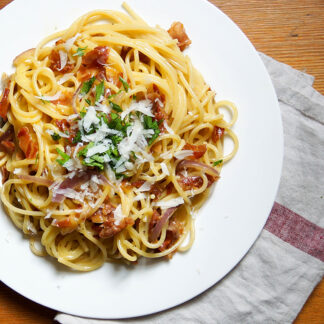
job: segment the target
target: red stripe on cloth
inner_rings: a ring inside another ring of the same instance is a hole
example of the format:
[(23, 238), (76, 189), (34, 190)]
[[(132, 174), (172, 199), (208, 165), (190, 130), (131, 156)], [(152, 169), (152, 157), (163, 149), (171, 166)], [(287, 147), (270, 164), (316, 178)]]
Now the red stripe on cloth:
[(269, 217), (264, 228), (279, 238), (304, 252), (324, 262), (324, 229), (309, 221), (280, 204), (275, 202)]

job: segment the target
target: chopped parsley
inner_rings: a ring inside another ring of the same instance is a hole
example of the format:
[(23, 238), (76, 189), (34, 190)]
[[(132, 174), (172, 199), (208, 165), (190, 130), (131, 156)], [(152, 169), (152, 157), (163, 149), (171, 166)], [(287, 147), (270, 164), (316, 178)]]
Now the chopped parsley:
[(99, 100), (103, 97), (104, 93), (104, 81), (101, 82), (101, 83), (96, 86), (95, 95), (95, 103), (99, 102)]
[(213, 166), (216, 166), (222, 163), (224, 161), (222, 160), (223, 159), (219, 160), (213, 163)]
[(59, 164), (63, 166), (68, 160), (70, 160), (71, 157), (67, 154), (58, 148), (56, 148), (57, 153), (62, 157), (62, 159), (58, 159), (56, 160)]
[(72, 141), (73, 144), (75, 144), (82, 141), (81, 138), (81, 134), (80, 130), (78, 130), (75, 136)]
[(57, 133), (53, 133), (51, 136), (54, 141), (57, 141), (62, 138), (61, 137), (58, 133), (57, 135)]
[(149, 145), (151, 145), (159, 135), (160, 133), (160, 131), (158, 123), (155, 119), (155, 121), (153, 121), (152, 117), (145, 115), (144, 116), (144, 125), (145, 129), (152, 129), (154, 132), (153, 136), (152, 136), (148, 142)]
[(94, 77), (93, 77), (87, 81), (84, 82), (81, 88), (80, 94), (83, 96), (87, 94), (91, 89), (94, 83), (96, 78)]
[(117, 112), (121, 112), (123, 111), (121, 107), (117, 104), (112, 102), (113, 101), (109, 101), (110, 104), (113, 110)]
[(85, 101), (90, 107), (91, 105), (92, 104), (90, 99), (85, 99)]
[(84, 52), (87, 48), (89, 46), (85, 46), (87, 47), (81, 48), (80, 47), (76, 50), (78, 51), (74, 54), (73, 55), (73, 56), (77, 56), (81, 57), (84, 56), (85, 52)]
[(123, 86), (125, 91), (128, 92), (128, 91), (130, 87), (128, 83), (127, 84), (127, 80), (126, 82), (121, 76), (119, 76), (119, 80), (120, 80)]

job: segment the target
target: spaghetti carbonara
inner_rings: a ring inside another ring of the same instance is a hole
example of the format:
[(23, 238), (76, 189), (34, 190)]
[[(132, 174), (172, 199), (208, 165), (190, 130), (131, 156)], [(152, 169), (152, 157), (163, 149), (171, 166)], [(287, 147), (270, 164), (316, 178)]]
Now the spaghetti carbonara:
[[(218, 180), (221, 167), (234, 156), (238, 146), (237, 138), (231, 129), (237, 118), (237, 111), (234, 105), (227, 101), (216, 102), (214, 93), (183, 51), (191, 42), (180, 22), (174, 22), (168, 31), (158, 27), (150, 27), (124, 3), (128, 15), (114, 11), (92, 11), (79, 18), (66, 30), (58, 32), (42, 40), (38, 46), (19, 55), (14, 61), (15, 73), (10, 76), (2, 75), (3, 90), (0, 96), (0, 113), (2, 124), (0, 138), (0, 163), (3, 179), (1, 199), (8, 214), (16, 226), (29, 237), (31, 250), (37, 255), (50, 255), (66, 266), (81, 271), (94, 270), (107, 261), (136, 262), (139, 256), (148, 258), (171, 257), (175, 252), (188, 250), (194, 241), (193, 214), (207, 198), (211, 185)], [(223, 150), (224, 136), (228, 136), (234, 143), (232, 152), (224, 157)], [(228, 110), (232, 117), (230, 121), (224, 119), (222, 109)]]

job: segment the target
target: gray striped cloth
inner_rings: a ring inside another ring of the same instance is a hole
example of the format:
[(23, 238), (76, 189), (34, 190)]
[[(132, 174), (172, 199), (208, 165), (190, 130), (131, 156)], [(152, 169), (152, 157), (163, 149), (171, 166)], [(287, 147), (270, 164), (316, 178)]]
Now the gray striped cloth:
[(175, 308), (153, 315), (133, 319), (115, 320), (100, 320), (86, 319), (59, 313), (55, 319), (62, 324), (137, 323), (218, 323), (292, 323), (312, 291), (322, 278), (324, 273), (324, 152), (324, 97), (312, 88), (314, 78), (307, 74), (300, 72), (265, 55), (260, 53), (271, 77), (278, 96), (283, 120), (285, 149), (283, 171), (278, 194), (269, 218), (260, 236), (244, 259), (221, 281), (199, 296)]

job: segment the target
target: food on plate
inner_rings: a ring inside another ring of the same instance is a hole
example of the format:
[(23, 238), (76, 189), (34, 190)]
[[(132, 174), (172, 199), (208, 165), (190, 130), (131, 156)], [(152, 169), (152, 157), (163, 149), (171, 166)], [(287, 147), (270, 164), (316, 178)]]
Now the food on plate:
[[(194, 227), (193, 214), (205, 201), (213, 184), (218, 181), (222, 166), (234, 156), (238, 147), (238, 141), (231, 129), (238, 117), (235, 105), (227, 101), (216, 101), (214, 93), (183, 51), (192, 43), (182, 23), (174, 22), (169, 30), (147, 25), (128, 5), (123, 4), (128, 13), (98, 10), (87, 13), (78, 19), (66, 30), (57, 32), (41, 41), (37, 47), (27, 50), (14, 59), (15, 74), (2, 77), (3, 90), (0, 96), (0, 114), (2, 121), (0, 140), (0, 163), (3, 183), (1, 197), (4, 207), (15, 225), (29, 237), (31, 250), (38, 255), (50, 255), (66, 266), (81, 271), (94, 270), (107, 261), (136, 262), (139, 256), (150, 258), (172, 257), (175, 252), (188, 250), (194, 242)], [(234, 142), (232, 152), (224, 156), (223, 149), (225, 135)], [(231, 121), (225, 121), (222, 109), (230, 111)]]

